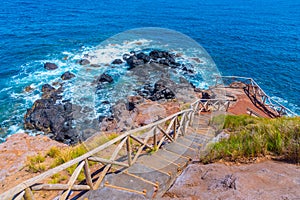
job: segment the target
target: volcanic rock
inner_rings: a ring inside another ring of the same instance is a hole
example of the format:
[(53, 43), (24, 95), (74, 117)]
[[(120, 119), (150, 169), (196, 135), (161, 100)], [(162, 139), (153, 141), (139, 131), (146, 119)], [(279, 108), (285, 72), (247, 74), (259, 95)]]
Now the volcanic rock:
[(59, 94), (62, 92), (62, 87), (61, 87), (57, 89), (56, 89), (50, 85), (48, 84), (44, 84), (42, 87), (42, 93), (43, 91), (42, 98), (43, 99), (51, 99), (55, 101), (58, 99), (60, 99), (63, 97)]
[(24, 117), (24, 127), (27, 129), (36, 129), (36, 130), (51, 134), (52, 138), (58, 141), (63, 142), (67, 144), (74, 144), (78, 142), (78, 136), (71, 127), (72, 121), (72, 104), (68, 102), (64, 104), (56, 104), (54, 99), (37, 99), (31, 109), (28, 109)]
[(130, 70), (131, 69), (138, 66), (145, 64), (144, 60), (142, 59), (138, 59), (136, 56), (132, 55), (134, 56), (130, 56), (126, 61), (129, 66), (130, 66)]
[(127, 97), (128, 102), (127, 107), (128, 110), (130, 111), (135, 110), (133, 109), (137, 106), (136, 105), (141, 103), (144, 102), (144, 98), (140, 96), (131, 96)]
[(111, 63), (114, 64), (122, 64), (124, 62), (120, 59), (116, 59)]
[(48, 84), (42, 85), (42, 98), (35, 101), (32, 107), (28, 109), (24, 117), (24, 127), (27, 129), (35, 129), (39, 131), (42, 131), (47, 134), (53, 139), (68, 144), (76, 144), (79, 140), (79, 136), (77, 132), (72, 129), (73, 111), (73, 106), (70, 102), (66, 101), (62, 103), (56, 103), (57, 99), (61, 99), (61, 95), (62, 89), (61, 87), (57, 89)]
[(150, 60), (151, 59), (150, 56), (149, 56), (142, 52), (141, 52), (136, 55), (137, 59), (145, 61), (144, 62), (144, 63), (148, 63)]
[(48, 62), (47, 61), (44, 65), (44, 68), (48, 70), (54, 70), (58, 68), (58, 66), (56, 64)]
[(168, 52), (156, 50), (152, 50), (154, 51), (151, 51), (149, 55), (153, 60), (157, 60), (158, 58), (162, 58), (167, 56), (168, 54)]
[(90, 64), (90, 61), (87, 59), (82, 59), (77, 62), (81, 65), (86, 65)]
[(66, 72), (61, 76), (62, 80), (68, 80), (73, 78), (76, 76), (74, 74), (68, 71)]
[(102, 74), (98, 77), (96, 81), (98, 84), (106, 82), (111, 83), (113, 82), (113, 78), (109, 75), (105, 73)]

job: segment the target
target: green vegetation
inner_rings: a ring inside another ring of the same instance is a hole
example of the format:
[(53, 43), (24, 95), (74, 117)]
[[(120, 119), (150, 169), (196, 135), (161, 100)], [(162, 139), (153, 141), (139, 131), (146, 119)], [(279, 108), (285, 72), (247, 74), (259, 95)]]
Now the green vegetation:
[(43, 163), (45, 161), (45, 157), (40, 154), (39, 154), (35, 156), (30, 156), (29, 155), (27, 164), (28, 168), (28, 171), (31, 172), (35, 173), (40, 172), (41, 172), (45, 171), (46, 167)]
[(58, 174), (53, 174), (55, 175), (51, 176), (51, 180), (48, 182), (51, 184), (56, 184), (61, 182), (67, 179), (67, 176), (63, 175), (60, 174), (60, 173), (56, 173)]
[[(110, 134), (102, 135), (93, 139), (91, 143), (85, 144), (79, 144), (75, 146), (71, 146), (63, 148), (56, 147), (52, 147), (44, 154), (38, 154), (34, 156), (27, 157), (27, 167), (29, 172), (34, 173), (42, 172), (49, 169), (56, 167), (71, 160), (80, 156), (88, 152), (88, 150), (99, 146), (119, 136), (119, 134), (115, 133)], [(77, 166), (76, 164), (66, 169), (66, 173), (53, 175), (48, 183), (58, 183), (62, 181), (66, 180), (68, 175), (72, 175)], [(84, 174), (82, 170), (77, 179), (77, 180), (81, 181), (85, 178)], [(90, 166), (96, 164), (96, 162), (89, 161)]]
[(69, 161), (82, 155), (86, 153), (87, 151), (86, 147), (82, 144), (80, 144), (73, 147), (69, 147), (65, 149), (60, 150), (60, 149), (56, 147), (52, 147), (48, 152), (47, 155), (49, 155), (49, 157), (54, 158), (54, 162), (52, 163), (50, 168), (53, 168), (64, 163)]
[(228, 139), (223, 139), (216, 143), (210, 145), (206, 156), (202, 158), (203, 163), (207, 163), (222, 159), (229, 161), (233, 161), (246, 158), (269, 155), (275, 156), (290, 162), (296, 163), (300, 163), (300, 117), (289, 118), (285, 117), (273, 119), (257, 118), (244, 115), (240, 116), (226, 116), (223, 127), (219, 123), (224, 116), (219, 116), (213, 119), (211, 123), (213, 124), (217, 124), (219, 128), (225, 129), (230, 134)]

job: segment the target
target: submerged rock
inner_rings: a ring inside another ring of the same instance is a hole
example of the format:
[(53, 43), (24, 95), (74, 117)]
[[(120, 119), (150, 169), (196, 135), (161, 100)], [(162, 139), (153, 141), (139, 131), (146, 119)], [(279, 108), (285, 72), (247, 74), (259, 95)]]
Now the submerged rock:
[(26, 92), (31, 92), (35, 89), (34, 88), (30, 86), (26, 86), (24, 90)]
[(90, 64), (90, 61), (87, 59), (82, 59), (77, 62), (81, 65), (86, 65)]
[(105, 73), (102, 74), (98, 77), (96, 81), (97, 83), (98, 84), (106, 82), (111, 83), (113, 82), (113, 78), (109, 75)]
[(74, 74), (68, 71), (64, 73), (61, 77), (62, 80), (68, 80), (73, 78), (76, 76)]
[(56, 64), (48, 62), (47, 61), (44, 65), (44, 68), (48, 70), (54, 70), (58, 68), (58, 66)]

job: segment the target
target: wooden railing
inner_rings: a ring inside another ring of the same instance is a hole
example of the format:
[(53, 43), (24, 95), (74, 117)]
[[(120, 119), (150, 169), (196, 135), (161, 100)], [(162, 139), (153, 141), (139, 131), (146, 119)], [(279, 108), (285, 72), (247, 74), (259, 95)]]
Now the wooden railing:
[[(178, 137), (186, 134), (187, 127), (191, 125), (194, 119), (195, 114), (198, 114), (202, 112), (222, 110), (227, 111), (230, 101), (223, 99), (199, 99), (190, 105), (190, 109), (179, 112), (153, 123), (124, 133), (100, 146), (93, 149), (83, 155), (54, 168), (47, 171), (21, 183), (0, 195), (0, 200), (13, 199), (23, 199), (30, 200), (34, 199), (33, 191), (59, 191), (59, 190), (63, 191), (59, 198), (61, 200), (69, 198), (72, 191), (84, 191), (97, 189), (100, 185), (107, 173), (111, 172), (112, 166), (127, 168), (136, 162), (138, 158), (145, 150), (156, 151), (166, 142), (174, 142)], [(71, 167), (77, 165), (74, 171), (66, 184), (50, 184), (42, 183), (46, 179)], [(98, 173), (91, 173), (91, 169), (90, 162), (96, 162), (101, 164), (101, 170), (97, 169)], [(113, 148), (112, 155), (108, 158), (101, 157), (101, 152), (109, 148)], [(82, 170), (84, 173), (85, 181), (80, 183), (77, 179)]]
[[(218, 87), (224, 85), (222, 86), (233, 87), (237, 87), (241, 86), (244, 87), (245, 91), (254, 104), (258, 104), (259, 106), (263, 107), (265, 112), (266, 112), (272, 117), (278, 117), (286, 115), (287, 116), (296, 116), (297, 114), (293, 112), (278, 102), (267, 95), (255, 81), (251, 78), (235, 76), (218, 76), (220, 77), (216, 77), (216, 86)], [(241, 85), (240, 85), (236, 83), (241, 83)]]

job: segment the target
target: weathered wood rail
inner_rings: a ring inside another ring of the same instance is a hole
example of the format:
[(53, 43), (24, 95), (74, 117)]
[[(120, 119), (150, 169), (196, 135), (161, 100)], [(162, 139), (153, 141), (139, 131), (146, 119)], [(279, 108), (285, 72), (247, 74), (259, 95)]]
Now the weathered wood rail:
[[(63, 191), (59, 198), (61, 200), (68, 199), (72, 191), (82, 191), (93, 190), (98, 189), (106, 174), (109, 173), (113, 165), (127, 168), (136, 162), (138, 158), (145, 150), (156, 151), (166, 142), (174, 142), (178, 137), (186, 134), (187, 128), (192, 124), (195, 114), (200, 114), (201, 112), (227, 110), (229, 106), (230, 101), (225, 99), (199, 99), (190, 105), (190, 109), (184, 110), (148, 125), (132, 130), (126, 132), (100, 146), (93, 149), (83, 155), (45, 172), (21, 183), (0, 195), (0, 200), (13, 199), (18, 200), (23, 199), (30, 200), (34, 199), (33, 191)], [(49, 184), (43, 183), (43, 180), (52, 176), (65, 170), (73, 165), (77, 165), (76, 169), (70, 177), (67, 184)], [(89, 161), (102, 163), (101, 172), (96, 175), (98, 176), (92, 175)], [(100, 157), (101, 151), (113, 146), (114, 149), (112, 154), (109, 159)], [(82, 170), (84, 172), (85, 180), (84, 184), (80, 183), (77, 179)], [(119, 153), (124, 149), (126, 159), (120, 159)], [(139, 132), (145, 132), (141, 135), (135, 135)]]
[(261, 106), (264, 110), (267, 113), (272, 117), (280, 117), (285, 115), (288, 116), (296, 116), (296, 113), (293, 112), (266, 94), (256, 82), (251, 78), (235, 76), (219, 76), (217, 77), (216, 78), (216, 87), (224, 86), (227, 87), (233, 87), (234, 83), (241, 83), (245, 84), (244, 89), (246, 93), (253, 103), (253, 104)]

